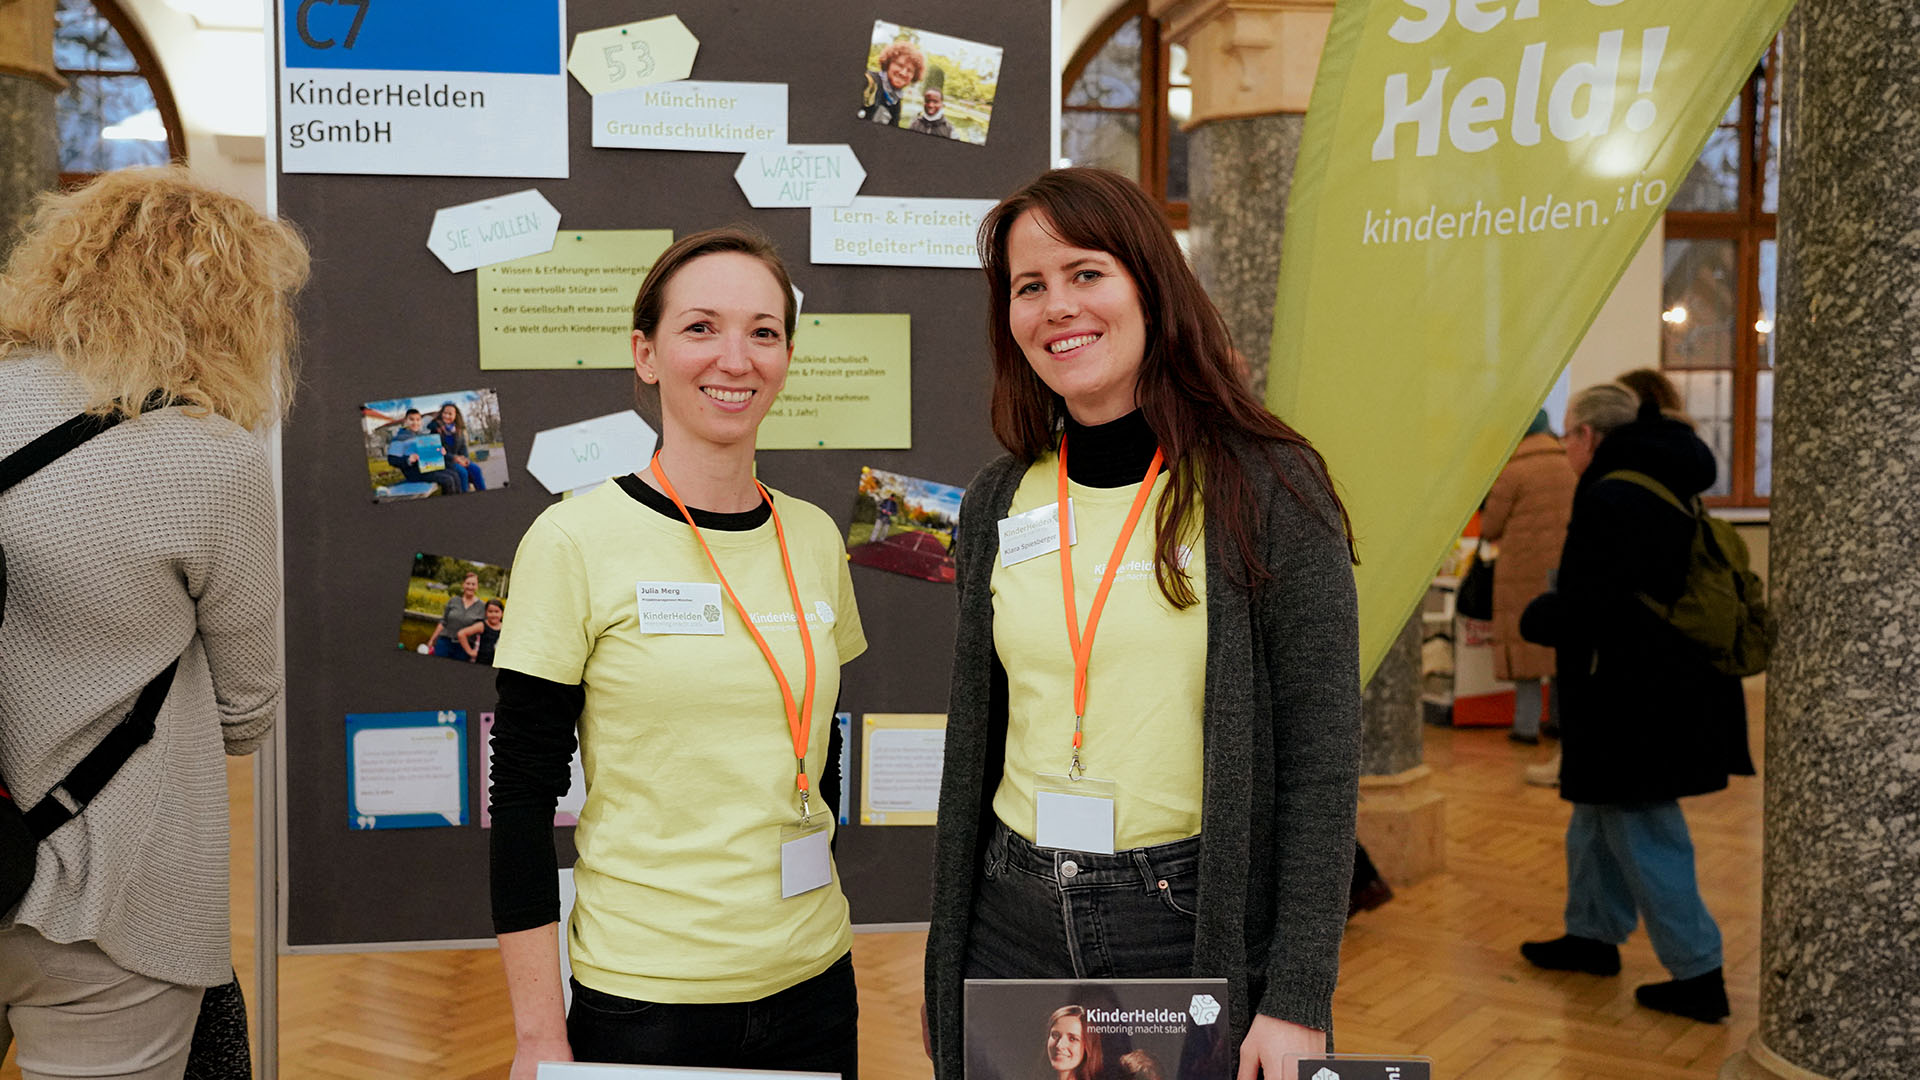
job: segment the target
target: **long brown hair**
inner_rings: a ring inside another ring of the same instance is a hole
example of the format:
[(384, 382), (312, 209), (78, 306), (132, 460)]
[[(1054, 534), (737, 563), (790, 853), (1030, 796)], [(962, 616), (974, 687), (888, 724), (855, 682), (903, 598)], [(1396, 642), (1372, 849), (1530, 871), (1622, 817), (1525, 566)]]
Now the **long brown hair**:
[(1234, 583), (1251, 589), (1271, 577), (1258, 551), (1258, 510), (1246, 463), (1234, 449), (1235, 434), (1260, 441), (1269, 466), (1299, 502), (1318, 513), (1314, 500), (1296, 488), (1274, 456), (1277, 443), (1308, 465), (1354, 556), (1351, 524), (1320, 456), (1308, 440), (1266, 409), (1253, 395), (1240, 370), (1226, 324), (1192, 272), (1160, 210), (1133, 182), (1108, 170), (1076, 167), (1049, 171), (998, 204), (981, 224), (977, 242), (989, 285), (989, 333), (993, 371), (992, 422), (997, 439), (1016, 457), (1029, 463), (1054, 448), (1066, 410), (1063, 399), (1047, 387), (1028, 362), (1010, 327), (1011, 277), (1006, 238), (1016, 220), (1031, 210), (1047, 232), (1067, 245), (1110, 254), (1127, 270), (1138, 293), (1146, 325), (1146, 346), (1138, 376), (1136, 399), (1166, 458), (1170, 481), (1156, 507), (1155, 568), (1161, 591), (1175, 607), (1188, 608), (1198, 600), (1177, 555), (1181, 539), (1199, 527), (1202, 482), (1233, 539), (1243, 573)]
[(1055, 1010), (1048, 1019), (1047, 1030), (1050, 1035), (1052, 1028), (1061, 1018), (1072, 1016), (1078, 1020), (1082, 1029), (1082, 1062), (1071, 1071), (1075, 1080), (1102, 1080), (1105, 1065), (1101, 1034), (1088, 1024), (1084, 1007), (1077, 1005), (1068, 1005)]

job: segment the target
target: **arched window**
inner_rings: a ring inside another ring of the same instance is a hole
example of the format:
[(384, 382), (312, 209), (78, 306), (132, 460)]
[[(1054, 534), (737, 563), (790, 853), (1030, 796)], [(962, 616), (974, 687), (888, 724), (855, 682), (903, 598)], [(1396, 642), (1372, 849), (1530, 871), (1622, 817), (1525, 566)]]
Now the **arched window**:
[(1063, 76), (1062, 153), (1069, 163), (1106, 167), (1135, 179), (1148, 193), (1160, 200), (1174, 229), (1187, 228), (1187, 134), (1179, 128), (1191, 115), (1191, 87), (1186, 72), (1186, 49), (1163, 41), (1158, 22), (1148, 14), (1146, 0), (1128, 0), (1091, 34), (1068, 63)]
[(1666, 215), (1663, 257), (1662, 367), (1680, 390), (1688, 412), (1715, 453), (1720, 469), (1707, 501), (1717, 505), (1762, 507), (1770, 497), (1776, 246), (1780, 129), (1780, 46), (1778, 40), (1735, 99), (1671, 201)]
[(100, 173), (137, 165), (154, 165), (185, 159), (185, 144), (178, 114), (165, 78), (136, 26), (113, 0), (59, 0), (56, 10), (55, 66), (68, 83), (57, 103), (61, 181), (68, 186)]

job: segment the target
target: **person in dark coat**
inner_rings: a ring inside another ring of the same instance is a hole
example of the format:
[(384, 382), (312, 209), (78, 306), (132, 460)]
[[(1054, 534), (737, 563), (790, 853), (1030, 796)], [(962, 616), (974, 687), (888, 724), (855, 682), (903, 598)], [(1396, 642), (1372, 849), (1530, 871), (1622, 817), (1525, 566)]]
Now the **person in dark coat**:
[(944, 113), (945, 69), (937, 66), (929, 69), (922, 90), (922, 104), (920, 114), (909, 124), (909, 129), (915, 132), (951, 139), (955, 137), (952, 123)]
[(1611, 474), (1630, 470), (1651, 477), (1685, 502), (1711, 486), (1716, 472), (1713, 454), (1687, 424), (1609, 384), (1577, 394), (1568, 409), (1568, 462), (1580, 474), (1555, 589), (1529, 604), (1519, 628), (1526, 639), (1555, 648), (1563, 695), (1560, 795), (1574, 804), (1567, 835), (1568, 887), (1564, 937), (1522, 945), (1522, 954), (1537, 967), (1610, 975), (1620, 971), (1618, 946), (1643, 918), (1658, 958), (1674, 979), (1637, 988), (1636, 999), (1648, 1007), (1710, 1023), (1727, 1017), (1720, 933), (1699, 894), (1690, 837), (1677, 799), (1724, 789), (1730, 775), (1752, 775), (1741, 681), (1713, 669), (1705, 651), (1655, 614), (1639, 595), (1669, 604), (1684, 591), (1696, 522), (1643, 487)]

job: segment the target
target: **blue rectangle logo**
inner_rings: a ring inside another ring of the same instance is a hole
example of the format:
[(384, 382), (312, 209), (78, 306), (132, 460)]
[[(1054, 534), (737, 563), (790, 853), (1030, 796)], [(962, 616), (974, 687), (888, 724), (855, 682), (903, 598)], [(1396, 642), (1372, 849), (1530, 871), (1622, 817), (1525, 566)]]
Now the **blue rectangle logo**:
[(558, 75), (562, 72), (563, 13), (558, 0), (336, 0), (283, 0), (282, 35), (287, 68), (464, 72)]

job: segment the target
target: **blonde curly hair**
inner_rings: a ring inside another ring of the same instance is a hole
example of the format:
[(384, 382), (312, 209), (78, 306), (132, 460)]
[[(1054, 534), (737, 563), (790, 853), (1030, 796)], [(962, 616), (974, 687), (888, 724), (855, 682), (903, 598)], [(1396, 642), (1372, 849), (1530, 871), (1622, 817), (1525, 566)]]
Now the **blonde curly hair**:
[(308, 278), (309, 258), (305, 243), (290, 224), (270, 218), (240, 199), (205, 186), (178, 165), (110, 172), (74, 191), (44, 195), (0, 276), (0, 359), (32, 351), (51, 353), (86, 384), (91, 412), (134, 411), (154, 392), (254, 430), (285, 416), (293, 391), (297, 331), (291, 300)]
[(925, 72), (926, 62), (924, 55), (912, 42), (903, 39), (892, 42), (881, 51), (877, 59), (877, 70), (884, 74), (897, 58), (906, 57), (912, 69), (911, 81), (918, 81)]

